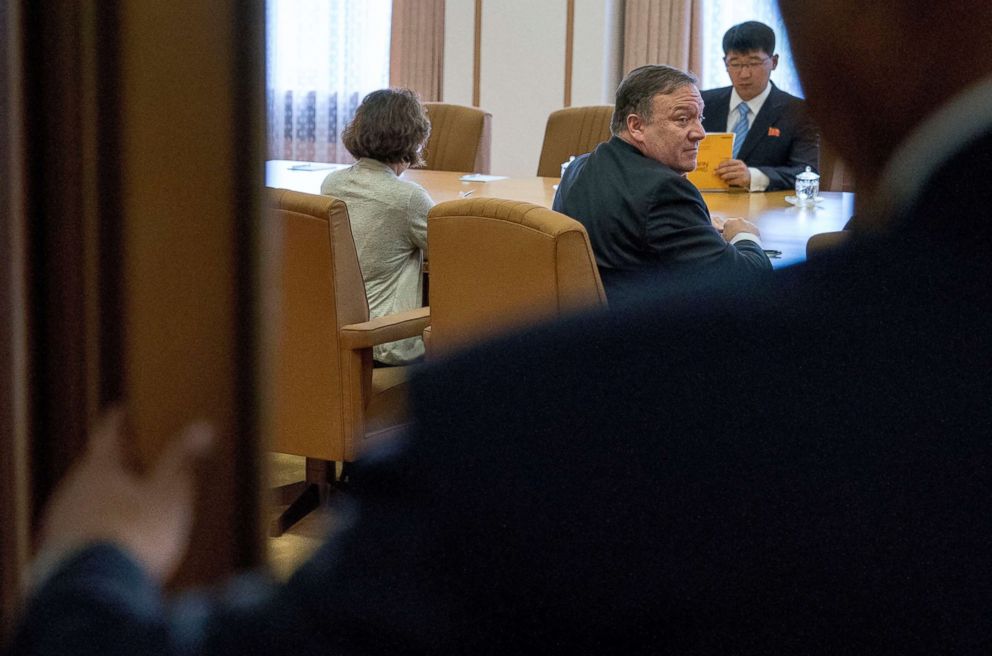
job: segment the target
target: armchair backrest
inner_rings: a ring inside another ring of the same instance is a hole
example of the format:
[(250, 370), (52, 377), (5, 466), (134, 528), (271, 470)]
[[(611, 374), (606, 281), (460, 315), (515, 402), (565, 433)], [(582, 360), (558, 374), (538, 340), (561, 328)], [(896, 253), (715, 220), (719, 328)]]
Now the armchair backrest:
[(424, 105), (431, 124), (431, 132), (424, 154), (427, 163), (421, 168), (431, 170), (490, 174), (491, 144), (491, 114), (479, 108), (438, 102), (425, 102)]
[(270, 305), (275, 317), (278, 334), (272, 361), (274, 378), (273, 450), (327, 460), (340, 461), (351, 459), (356, 421), (353, 401), (371, 386), (372, 366), (370, 349), (364, 362), (356, 363), (341, 345), (341, 326), (368, 321), (369, 313), (364, 284), (345, 203), (336, 198), (281, 189), (267, 189), (268, 220), (278, 223), (278, 287)]
[(807, 240), (806, 249), (806, 260), (814, 260), (847, 244), (853, 234), (850, 230), (842, 230), (815, 234)]
[(541, 206), (525, 202), (486, 198), (445, 201), (432, 208), (428, 220), (428, 248), (430, 263), (431, 355), (443, 353), (498, 333), (587, 308), (606, 305), (606, 298), (586, 231), (577, 221)]
[(820, 139), (820, 191), (855, 192), (855, 185), (851, 169), (840, 157), (830, 144)]
[(610, 125), (614, 107), (610, 105), (595, 105), (566, 108), (552, 112), (548, 118), (537, 174), (543, 177), (559, 177), (561, 172), (561, 164), (571, 156), (575, 156), (590, 152), (600, 143), (610, 139)]

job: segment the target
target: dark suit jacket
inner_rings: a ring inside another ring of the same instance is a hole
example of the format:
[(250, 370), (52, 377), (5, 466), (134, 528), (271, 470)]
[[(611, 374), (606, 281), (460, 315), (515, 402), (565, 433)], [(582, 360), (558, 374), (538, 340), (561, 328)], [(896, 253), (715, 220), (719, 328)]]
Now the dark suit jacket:
[[(768, 191), (794, 188), (796, 175), (808, 166), (819, 173), (819, 137), (817, 128), (805, 111), (805, 104), (803, 100), (779, 89), (771, 82), (772, 89), (760, 111), (753, 119), (750, 129), (737, 156), (750, 167), (758, 168), (769, 177)], [(704, 104), (703, 128), (708, 132), (726, 132), (732, 86), (701, 91)]]
[(689, 272), (719, 269), (730, 276), (770, 269), (771, 263), (758, 244), (744, 239), (731, 247), (711, 225), (709, 212), (698, 189), (682, 175), (658, 162), (643, 155), (633, 146), (615, 136), (592, 151), (576, 159), (566, 170), (555, 196), (553, 208), (579, 221), (587, 230), (607, 296), (611, 304), (626, 301), (627, 289), (648, 271)]
[(856, 235), (848, 247), (810, 264), (787, 268), (746, 287), (726, 280), (645, 293), (643, 304), (580, 317), (501, 340), (421, 369), (412, 386), (415, 423), (408, 439), (359, 462), (338, 533), (288, 584), (277, 588), (229, 592), (223, 603), (182, 606), (183, 614), (167, 620), (154, 589), (119, 552), (98, 547), (65, 566), (33, 599), (14, 653), (167, 653), (174, 645), (199, 646), (208, 654), (435, 653), (987, 654), (992, 643), (992, 545), (988, 534), (992, 507), (992, 312), (990, 243), (992, 239), (992, 132), (960, 153), (931, 179), (924, 194), (883, 236)]

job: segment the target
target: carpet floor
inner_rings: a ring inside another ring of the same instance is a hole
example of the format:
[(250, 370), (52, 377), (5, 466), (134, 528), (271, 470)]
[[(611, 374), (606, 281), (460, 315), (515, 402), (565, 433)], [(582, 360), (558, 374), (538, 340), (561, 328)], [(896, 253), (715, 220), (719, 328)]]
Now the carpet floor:
[[(279, 537), (268, 537), (268, 550), (269, 560), (272, 570), (277, 577), (286, 578), (300, 565), (304, 562), (323, 541), (333, 522), (332, 513), (324, 508), (309, 514)], [(269, 457), (269, 474), (273, 487), (302, 480), (305, 473), (305, 458), (296, 456), (272, 453)], [(270, 521), (278, 516), (286, 506), (272, 504), (269, 508), (268, 517)]]

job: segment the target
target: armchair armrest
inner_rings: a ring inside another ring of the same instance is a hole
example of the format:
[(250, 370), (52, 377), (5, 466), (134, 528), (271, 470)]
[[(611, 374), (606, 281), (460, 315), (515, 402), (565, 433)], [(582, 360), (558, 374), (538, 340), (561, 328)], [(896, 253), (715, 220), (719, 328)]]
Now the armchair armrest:
[(357, 350), (401, 339), (422, 335), (423, 330), (430, 324), (430, 306), (384, 316), (360, 323), (343, 326), (341, 330), (341, 342), (344, 347), (351, 350)]

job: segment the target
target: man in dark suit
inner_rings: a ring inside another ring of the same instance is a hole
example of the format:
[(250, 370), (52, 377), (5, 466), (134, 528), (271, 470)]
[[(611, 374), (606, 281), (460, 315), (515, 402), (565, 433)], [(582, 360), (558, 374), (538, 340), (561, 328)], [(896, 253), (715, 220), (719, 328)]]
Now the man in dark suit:
[(684, 177), (695, 168), (699, 142), (705, 136), (701, 124), (703, 105), (693, 76), (667, 66), (644, 66), (631, 71), (617, 88), (610, 140), (574, 160), (564, 172), (552, 208), (577, 220), (586, 227), (608, 299), (613, 306), (628, 301), (627, 292), (648, 272), (720, 271), (731, 277), (772, 268), (762, 248), (757, 227), (742, 219), (728, 219), (723, 225), (722, 237), (713, 225), (706, 205), (698, 189)]
[(730, 28), (723, 38), (724, 61), (733, 86), (702, 91), (705, 108), (704, 129), (708, 132), (732, 132), (736, 134), (733, 157), (721, 163), (715, 171), (721, 178), (733, 186), (753, 191), (780, 190), (794, 187), (796, 175), (808, 166), (817, 172), (819, 168), (819, 139), (816, 127), (807, 114), (802, 100), (777, 88), (770, 80), (771, 72), (777, 68), (779, 55), (775, 53), (775, 33), (767, 26), (757, 21), (749, 21)]
[[(992, 185), (992, 59), (961, 57), (955, 43), (984, 43), (992, 27), (986, 0), (960, 0), (954, 11), (909, 0), (877, 0), (839, 50), (836, 37), (863, 5), (859, 0), (780, 0), (816, 117), (867, 190), (852, 239), (841, 250), (742, 287), (724, 279), (647, 294), (642, 305), (582, 317), (500, 341), (422, 369), (413, 386), (414, 427), (408, 439), (361, 462), (340, 530), (289, 584), (209, 603), (183, 604), (180, 615), (166, 615), (149, 572), (161, 567), (161, 550), (182, 543), (183, 533), (151, 540), (144, 520), (184, 507), (178, 497), (132, 490), (125, 513), (108, 521), (120, 500), (106, 491), (122, 468), (103, 438), (49, 511), (47, 545), (71, 544), (32, 599), (15, 645), (18, 653), (517, 653), (988, 654), (992, 641), (992, 440), (992, 293)], [(921, 63), (904, 58), (918, 43), (929, 43), (927, 64), (942, 72), (921, 85), (915, 76), (881, 74)], [(843, 70), (844, 103), (836, 103), (837, 70)], [(887, 118), (881, 123), (865, 120), (865, 107)], [(170, 468), (153, 480), (175, 481)]]

